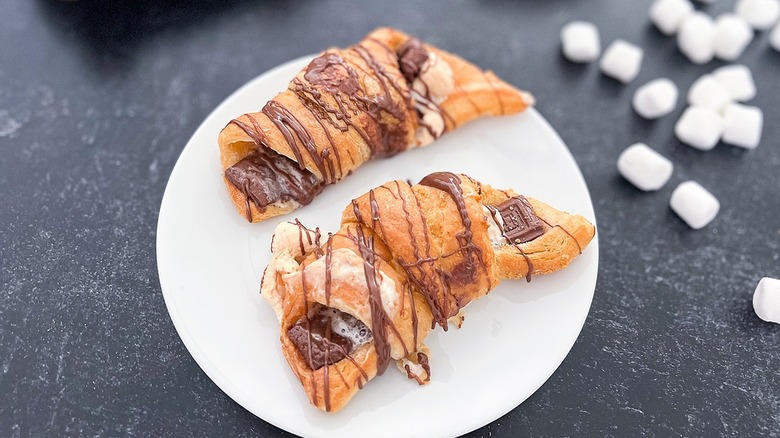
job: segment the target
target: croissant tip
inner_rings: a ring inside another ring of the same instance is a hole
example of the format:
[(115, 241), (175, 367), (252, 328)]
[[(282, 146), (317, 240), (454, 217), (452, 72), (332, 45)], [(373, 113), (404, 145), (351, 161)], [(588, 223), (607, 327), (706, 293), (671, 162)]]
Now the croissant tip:
[(530, 93), (528, 92), (522, 91), (520, 92), (521, 98), (524, 101), (528, 107), (532, 107), (536, 104), (536, 100), (534, 96)]

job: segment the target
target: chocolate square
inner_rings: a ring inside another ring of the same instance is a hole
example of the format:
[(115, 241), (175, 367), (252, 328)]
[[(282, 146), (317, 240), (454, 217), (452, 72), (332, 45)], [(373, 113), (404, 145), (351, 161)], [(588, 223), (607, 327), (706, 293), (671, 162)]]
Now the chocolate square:
[(510, 243), (524, 243), (532, 240), (544, 233), (543, 225), (535, 214), (530, 204), (526, 198), (521, 196), (509, 199), (496, 207), (500, 214), (503, 221), (503, 231)]

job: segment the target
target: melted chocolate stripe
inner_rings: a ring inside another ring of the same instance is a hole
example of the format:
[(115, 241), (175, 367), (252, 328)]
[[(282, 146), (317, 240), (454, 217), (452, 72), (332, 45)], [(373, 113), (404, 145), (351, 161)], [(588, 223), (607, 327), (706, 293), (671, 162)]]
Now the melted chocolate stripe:
[(407, 283), (406, 282), (405, 287), (408, 291), (412, 316), (413, 334), (413, 349), (416, 350), (419, 348), (418, 339), (418, 332), (419, 322), (414, 299), (413, 294), (413, 288), (411, 284)]
[(443, 296), (442, 317), (445, 323), (441, 324), (444, 331), (448, 331), (449, 307), (449, 298), (451, 295), (451, 289), (449, 281), (451, 277), (449, 274), (438, 268), (435, 269), (440, 278), (443, 290)]
[(356, 228), (357, 235), (355, 240), (364, 263), (363, 264), (367, 287), (369, 291), (369, 301), (372, 318), (372, 329), (374, 340), (375, 349), (377, 353), (377, 375), (383, 375), (389, 365), (390, 353), (390, 345), (387, 339), (387, 334), (385, 330), (388, 324), (392, 324), (382, 305), (381, 295), (379, 289), (376, 268), (374, 264), (376, 257), (373, 246), (373, 237), (366, 238), (363, 230), (362, 225), (358, 224)]
[[(459, 247), (457, 252), (463, 253), (465, 265), (464, 266), (466, 278), (462, 278), (459, 276), (452, 278), (462, 283), (467, 283), (473, 280), (475, 275), (474, 258), (475, 257), (483, 269), (487, 269), (482, 258), (482, 250), (473, 241), (473, 233), (471, 227), (472, 222), (469, 216), (461, 186), (460, 187), (461, 179), (456, 175), (449, 172), (438, 172), (426, 176), (419, 184), (441, 190), (448, 194), (456, 204), (461, 221), (464, 226), (465, 230), (455, 236), (459, 243)], [(446, 257), (450, 255), (441, 256)]]
[[(430, 243), (427, 233), (427, 225), (420, 209), (420, 218), (425, 230), (424, 234), (426, 241), (426, 251), (425, 258), (421, 257), (420, 253), (420, 249), (414, 229), (406, 198), (401, 189), (400, 182), (395, 180), (396, 192), (402, 203), (402, 209), (407, 225), (407, 229), (412, 247), (415, 260), (414, 264), (408, 264), (399, 258), (397, 261), (404, 269), (407, 275), (418, 287), (424, 294), (432, 311), (436, 316), (435, 320), (441, 320), (442, 317), (437, 305), (435, 298), (438, 294), (438, 290), (435, 279), (431, 285), (431, 280), (428, 276), (428, 272), (424, 267), (425, 263), (432, 263), (433, 261), (430, 257)], [(417, 317), (415, 312), (413, 319), (415, 342), (415, 348), (417, 348)], [(418, 208), (421, 208), (419, 201), (411, 187), (410, 192), (416, 201)], [(419, 274), (415, 275), (409, 268), (415, 266)], [(388, 191), (392, 192), (388, 187)]]
[(416, 264), (423, 278), (419, 279), (409, 271), (409, 266), (403, 266), (409, 277), (413, 279), (419, 288), (423, 293), (432, 311), (433, 318), (432, 323), (432, 329), (437, 323), (445, 328), (447, 323), (447, 318), (444, 314), (443, 309), (437, 298), (439, 294), (439, 282), (437, 282), (436, 277), (429, 278), (426, 271), (422, 269), (421, 263), (433, 263), (434, 259), (431, 256), (431, 244), (429, 236), (429, 231), (427, 223), (420, 200), (415, 191), (411, 188), (411, 193), (414, 199), (419, 218), (423, 226), (423, 235), (425, 239), (425, 245), (424, 258), (418, 257)]
[[(334, 183), (343, 178), (342, 165), (340, 155), (330, 132), (323, 121), (321, 116), (317, 110), (312, 104), (311, 101), (296, 91), (296, 95), (303, 106), (309, 110), (313, 117), (321, 127), (331, 147), (325, 149), (321, 154), (323, 160), (327, 163), (329, 172), (327, 175), (323, 174), (323, 177), (330, 183)], [(332, 151), (335, 159), (335, 164), (333, 159), (329, 159), (330, 155), (330, 151)], [(339, 168), (339, 175), (336, 176), (335, 168)], [(299, 80), (295, 77), (294, 82)]]
[[(325, 118), (331, 125), (343, 132), (352, 128), (360, 135), (370, 150), (374, 150), (373, 143), (363, 128), (355, 124), (351, 119), (350, 113), (357, 115), (359, 111), (355, 97), (359, 92), (365, 94), (357, 80), (357, 74), (353, 68), (344, 62), (343, 58), (336, 54), (326, 54), (316, 59), (310, 64), (304, 77), (311, 85), (306, 85), (297, 78), (293, 80), (294, 88), (299, 97), (304, 97), (313, 106), (332, 116)], [(332, 108), (323, 98), (322, 94), (316, 87), (322, 87), (335, 101), (339, 108)], [(346, 73), (346, 78), (339, 74), (335, 69), (343, 69)], [(316, 62), (323, 57), (328, 57), (328, 62)], [(339, 125), (339, 121), (345, 125)], [(342, 95), (346, 95), (346, 100)]]
[[(382, 307), (387, 322), (386, 326), (391, 329), (396, 337), (401, 343), (404, 350), (404, 355), (408, 354), (409, 350), (400, 333), (387, 315), (381, 302), (381, 296), (380, 298), (380, 304)], [(370, 193), (372, 208), (372, 224), (371, 228), (373, 229), (374, 223), (378, 222), (381, 228), (383, 227), (379, 213), (378, 206), (373, 196), (374, 191), (372, 190), (368, 193)], [(375, 263), (377, 259), (387, 262), (387, 261), (378, 256), (373, 250), (373, 238), (371, 238), (372, 243), (371, 248)], [(375, 281), (381, 282), (381, 277), (377, 273)], [(355, 242), (359, 247), (361, 246), (357, 238)], [(384, 229), (382, 228), (382, 233), (385, 233)], [(369, 291), (371, 291), (371, 287), (369, 284)], [(363, 222), (361, 221), (362, 224), (368, 225)], [(359, 223), (358, 227), (360, 227)]]
[(365, 223), (363, 220), (362, 215), (360, 211), (359, 206), (356, 199), (352, 199), (351, 203), (353, 208), (353, 212), (356, 217), (357, 222), (360, 223)]
[(375, 230), (378, 222), (379, 226), (379, 230), (381, 231), (381, 238), (386, 239), (388, 235), (385, 230), (383, 222), (381, 220), (381, 216), (379, 206), (376, 200), (375, 195), (374, 189), (369, 190), (369, 201), (371, 212), (371, 228)]
[(328, 232), (328, 239), (326, 243), (325, 258), (325, 295), (326, 305), (330, 305), (331, 288), (332, 278), (332, 242), (333, 234)]
[(556, 225), (552, 225), (544, 219), (540, 217), (539, 219), (543, 222), (549, 227), (554, 228), (558, 228), (560, 229), (568, 235), (574, 242), (577, 245), (579, 254), (582, 254), (582, 248), (578, 241), (577, 240), (571, 233), (561, 226), (557, 224)]
[[(260, 145), (263, 143), (263, 139), (260, 134), (260, 130), (253, 129), (241, 121), (237, 119), (233, 119), (227, 124), (233, 124), (237, 126), (241, 129), (253, 140), (256, 145)], [(250, 119), (255, 120), (252, 119), (250, 115)]]
[(310, 133), (288, 109), (274, 100), (270, 100), (264, 107), (262, 111), (276, 126), (283, 135), (294, 154), (301, 170), (305, 170), (305, 165), (301, 151), (298, 143), (293, 136), (294, 133), (295, 135), (306, 150), (317, 168), (320, 172), (324, 179), (327, 174), (323, 159), (317, 152), (316, 144)]
[(425, 371), (427, 375), (429, 381), (431, 374), (431, 370), (429, 364), (429, 360), (426, 354), (421, 352), (418, 352), (418, 364), (422, 366)]
[[(382, 149), (378, 150), (375, 144), (371, 155), (378, 157), (388, 157), (403, 151), (407, 147), (405, 123), (407, 107), (401, 108), (394, 100), (388, 84), (398, 90), (394, 80), (388, 74), (383, 67), (366, 48), (359, 44), (352, 47), (351, 50), (358, 54), (374, 72), (377, 79), (385, 94), (371, 97), (355, 95), (355, 98), (363, 102), (366, 113), (370, 115), (378, 125)], [(382, 116), (383, 111), (388, 113), (397, 121), (388, 123)]]

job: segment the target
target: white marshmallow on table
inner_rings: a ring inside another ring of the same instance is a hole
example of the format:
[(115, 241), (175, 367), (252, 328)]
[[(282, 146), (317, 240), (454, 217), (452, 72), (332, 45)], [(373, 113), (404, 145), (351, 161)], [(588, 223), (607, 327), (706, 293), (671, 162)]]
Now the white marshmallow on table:
[(775, 50), (780, 51), (780, 24), (778, 24), (774, 29), (771, 34), (770, 37), (770, 44)]
[(694, 9), (693, 6), (689, 0), (656, 0), (651, 6), (648, 12), (650, 19), (661, 32), (666, 35), (672, 35), (676, 33), (684, 19), (693, 13)]
[(643, 57), (643, 51), (640, 47), (623, 40), (619, 39), (612, 42), (605, 51), (600, 61), (599, 67), (604, 74), (625, 83), (632, 81), (639, 73)]
[(697, 149), (704, 150), (710, 150), (717, 144), (721, 137), (723, 130), (723, 121), (720, 115), (713, 110), (703, 107), (697, 107), (691, 106), (686, 109), (676, 124), (674, 130), (675, 134), (679, 140)]
[(693, 229), (701, 229), (712, 221), (716, 216), (720, 207), (718, 200), (708, 191), (695, 181), (686, 181), (677, 186), (671, 195), (670, 204), (671, 208)]
[(693, 106), (704, 107), (717, 111), (721, 111), (726, 105), (732, 102), (732, 98), (727, 88), (711, 74), (705, 74), (696, 80), (691, 86), (688, 92), (687, 97), (688, 103)]
[(727, 13), (717, 17), (715, 24), (715, 54), (717, 58), (729, 61), (733, 61), (739, 58), (752, 40), (754, 34), (753, 30), (747, 22), (738, 15)]
[(712, 75), (724, 86), (734, 101), (741, 102), (747, 101), (753, 99), (756, 94), (756, 86), (750, 69), (744, 65), (735, 64), (721, 67), (713, 71)]
[(780, 324), (780, 279), (764, 277), (759, 282), (753, 296), (753, 307), (755, 312), (758, 317), (767, 322), (771, 322)]
[(600, 40), (598, 30), (592, 23), (581, 21), (574, 21), (567, 24), (562, 28), (561, 33), (562, 50), (565, 57), (570, 61), (580, 63), (591, 62), (597, 59), (601, 52)]
[(761, 109), (753, 106), (749, 106), (736, 103), (732, 103), (726, 107), (723, 113), (724, 127), (722, 138), (722, 142), (749, 149), (753, 149), (757, 147), (760, 142), (763, 125), (763, 113)]
[(671, 176), (673, 171), (673, 166), (672, 162), (643, 143), (637, 143), (630, 146), (621, 153), (617, 162), (617, 167), (621, 175), (635, 186), (644, 191), (654, 191), (659, 189), (664, 186)]
[(766, 30), (770, 28), (777, 22), (780, 15), (780, 0), (737, 0), (735, 7), (735, 12), (749, 23), (755, 30)]
[(715, 54), (715, 38), (716, 30), (714, 22), (710, 16), (701, 12), (695, 12), (684, 20), (680, 27), (677, 37), (678, 47), (681, 52), (692, 62), (696, 64), (704, 64), (712, 60)]
[(632, 101), (633, 108), (641, 116), (647, 119), (655, 119), (670, 113), (675, 108), (678, 97), (678, 90), (674, 82), (666, 78), (660, 78), (651, 81), (637, 89), (634, 94)]

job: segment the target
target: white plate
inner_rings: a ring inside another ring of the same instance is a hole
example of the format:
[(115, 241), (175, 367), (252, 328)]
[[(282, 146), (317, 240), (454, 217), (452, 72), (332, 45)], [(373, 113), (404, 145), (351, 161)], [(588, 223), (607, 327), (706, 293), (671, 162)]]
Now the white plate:
[(165, 301), (174, 324), (186, 347), (206, 374), (230, 397), (260, 418), (292, 433), (315, 437), (380, 436), (452, 436), (462, 434), (493, 421), (523, 402), (549, 378), (566, 356), (578, 336), (590, 308), (597, 276), (598, 244), (596, 239), (566, 270), (547, 277), (535, 277), (529, 285), (524, 281), (505, 281), (487, 297), (468, 306), (464, 328), (443, 333), (439, 328), (430, 335), (432, 382), (421, 388), (391, 367), (386, 374), (370, 382), (341, 413), (325, 414), (312, 407), (281, 354), (276, 316), (258, 293), (260, 276), (269, 259), (270, 236), (277, 222), (297, 217), (309, 227), (319, 226), (324, 232), (337, 230), (342, 209), (351, 199), (391, 179), (409, 179), (416, 182), (429, 173), (442, 170), (465, 173), (497, 187), (511, 187), (565, 210), (580, 213), (595, 223), (590, 196), (579, 169), (562, 140), (536, 111), (530, 110), (521, 115), (476, 121), (422, 149), (406, 152), (391, 159), (370, 162), (337, 185), (328, 187), (313, 203), (289, 215), (258, 224), (248, 224), (231, 203), (222, 182), (216, 137), (231, 117), (256, 110), (281, 90), (310, 58), (306, 57), (286, 63), (256, 78), (231, 95), (203, 122), (183, 151), (171, 175), (161, 204), (157, 238), (158, 271)]

